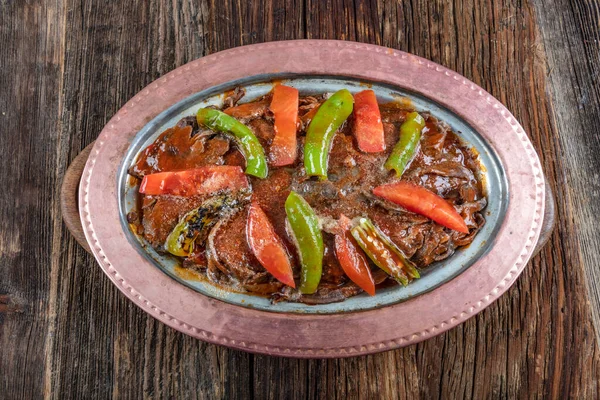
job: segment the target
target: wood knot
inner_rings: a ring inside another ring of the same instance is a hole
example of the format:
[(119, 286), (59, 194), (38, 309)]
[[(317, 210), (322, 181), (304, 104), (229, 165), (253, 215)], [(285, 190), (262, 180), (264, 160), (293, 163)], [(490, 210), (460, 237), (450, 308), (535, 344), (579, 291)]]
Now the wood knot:
[(4, 314), (17, 313), (22, 313), (23, 309), (20, 305), (14, 302), (11, 297), (7, 294), (0, 294), (0, 322), (1, 324)]

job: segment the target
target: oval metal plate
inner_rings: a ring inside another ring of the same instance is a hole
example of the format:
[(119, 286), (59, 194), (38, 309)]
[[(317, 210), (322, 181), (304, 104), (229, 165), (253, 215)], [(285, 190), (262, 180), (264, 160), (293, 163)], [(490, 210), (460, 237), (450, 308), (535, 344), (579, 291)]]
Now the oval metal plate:
[[(171, 72), (149, 85), (128, 102), (105, 126), (88, 158), (79, 189), (80, 215), (87, 241), (103, 271), (130, 300), (162, 322), (201, 340), (254, 352), (295, 357), (341, 357), (372, 353), (408, 345), (429, 338), (463, 322), (493, 302), (513, 284), (531, 256), (540, 233), (545, 200), (545, 186), (538, 157), (521, 126), (502, 104), (478, 86), (458, 74), (432, 62), (403, 52), (377, 46), (343, 41), (300, 40), (267, 43), (236, 48), (198, 59)], [(277, 307), (292, 307), (271, 312), (257, 308), (273, 308), (252, 296), (253, 307), (239, 306), (244, 299), (209, 293), (209, 287), (192, 287), (168, 276), (168, 267), (150, 260), (121, 222), (126, 208), (124, 170), (139, 149), (152, 140), (153, 135), (206, 100), (237, 84), (244, 84), (255, 95), (269, 90), (269, 86), (257, 84), (283, 75), (295, 78), (290, 82), (320, 92), (343, 86), (356, 90), (358, 82), (372, 82), (383, 101), (395, 92), (410, 95), (418, 109), (428, 109), (452, 125), (465, 140), (477, 148), (486, 167), (490, 206), (487, 226), (472, 245), (451, 259), (431, 268), (428, 275), (406, 289), (383, 291), (371, 300), (362, 295), (343, 303), (303, 312), (302, 305), (286, 304)], [(319, 84), (314, 76), (323, 77)]]
[[(273, 312), (322, 313), (348, 312), (371, 309), (397, 303), (425, 293), (454, 278), (470, 266), (491, 248), (505, 214), (508, 201), (508, 187), (502, 165), (489, 143), (461, 118), (449, 110), (429, 99), (396, 87), (340, 77), (291, 77), (284, 74), (274, 74), (266, 76), (251, 77), (211, 88), (195, 94), (168, 108), (147, 124), (135, 137), (119, 169), (119, 202), (122, 227), (133, 246), (151, 262), (174, 279), (205, 295), (241, 306)], [(422, 271), (422, 277), (406, 287), (394, 286), (379, 290), (375, 297), (364, 293), (341, 302), (321, 305), (307, 305), (300, 303), (281, 302), (273, 305), (266, 297), (229, 291), (206, 281), (188, 279), (175, 268), (180, 265), (175, 258), (158, 253), (142, 239), (129, 231), (126, 216), (128, 212), (135, 209), (139, 186), (131, 186), (127, 170), (135, 161), (139, 153), (155, 140), (162, 131), (175, 125), (177, 121), (186, 116), (195, 115), (199, 108), (214, 105), (221, 106), (224, 98), (224, 92), (238, 86), (245, 88), (246, 92), (243, 102), (252, 100), (268, 93), (272, 88), (272, 81), (281, 82), (286, 85), (296, 87), (302, 95), (329, 93), (345, 88), (355, 93), (369, 87), (374, 90), (380, 102), (388, 102), (408, 97), (418, 111), (426, 111), (449, 124), (465, 143), (477, 152), (484, 174), (482, 179), (489, 201), (485, 211), (486, 223), (469, 246), (458, 250), (451, 258), (433, 264)]]

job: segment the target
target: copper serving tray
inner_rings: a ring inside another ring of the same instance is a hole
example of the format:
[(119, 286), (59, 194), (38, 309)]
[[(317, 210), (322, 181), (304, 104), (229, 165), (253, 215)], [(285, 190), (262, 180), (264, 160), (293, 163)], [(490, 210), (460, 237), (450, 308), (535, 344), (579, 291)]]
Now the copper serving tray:
[[(456, 73), (422, 58), (380, 46), (338, 41), (305, 40), (268, 43), (237, 48), (207, 56), (178, 68), (149, 85), (125, 105), (104, 128), (87, 159), (79, 187), (79, 208), (73, 194), (85, 155), (77, 158), (66, 177), (63, 187), (63, 215), (69, 228), (83, 245), (87, 244), (106, 274), (132, 301), (159, 320), (183, 332), (206, 341), (254, 352), (299, 357), (340, 357), (371, 353), (407, 345), (440, 333), (462, 322), (487, 306), (512, 285), (534, 252), (547, 238), (553, 223), (553, 203), (546, 188), (538, 157), (520, 125), (503, 105), (482, 89)], [(400, 95), (412, 97), (418, 109), (426, 109), (446, 121), (480, 152), (485, 169), (489, 204), (486, 230), (477, 236), (478, 241), (449, 259), (434, 266), (418, 284), (403, 288), (390, 288), (374, 297), (358, 296), (337, 304), (322, 306), (308, 306), (289, 303), (274, 307), (260, 297), (221, 291), (204, 282), (191, 282), (173, 274), (173, 263), (148, 249), (129, 232), (123, 219), (136, 188), (128, 186), (125, 171), (139, 151), (175, 120), (204, 104), (218, 101), (221, 93), (237, 85), (244, 85), (249, 93), (247, 100), (269, 90), (272, 79), (285, 80), (303, 91), (325, 92), (343, 86), (355, 91), (362, 85), (369, 84), (381, 98)], [(80, 212), (81, 226), (73, 216), (73, 210)]]

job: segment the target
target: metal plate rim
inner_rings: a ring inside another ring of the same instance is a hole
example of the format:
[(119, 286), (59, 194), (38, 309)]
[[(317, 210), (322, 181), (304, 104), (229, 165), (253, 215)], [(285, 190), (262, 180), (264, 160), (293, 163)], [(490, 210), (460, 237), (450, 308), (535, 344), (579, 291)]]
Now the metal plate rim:
[[(105, 127), (91, 152), (80, 185), (80, 214), (86, 237), (95, 256), (104, 271), (123, 293), (144, 310), (163, 322), (181, 331), (206, 341), (257, 353), (308, 358), (344, 357), (372, 353), (408, 345), (429, 338), (463, 322), (489, 305), (512, 285), (525, 266), (539, 237), (544, 207), (544, 182), (538, 157), (522, 127), (501, 103), (475, 84), (454, 72), (420, 57), (379, 46), (350, 42), (323, 40), (301, 40), (266, 43), (236, 48), (208, 56), (184, 65), (150, 84), (124, 106)], [(335, 74), (373, 80), (410, 88), (418, 86), (420, 92), (462, 116), (490, 141), (505, 165), (511, 198), (506, 218), (497, 237), (497, 243), (488, 254), (456, 279), (434, 291), (403, 303), (370, 311), (337, 315), (279, 315), (229, 305), (201, 295), (172, 281), (169, 277), (156, 275), (129, 245), (119, 225), (115, 179), (117, 167), (135, 132), (167, 106), (203, 88), (244, 76), (282, 71), (308, 74), (315, 73)], [(372, 68), (364, 69), (365, 62)]]

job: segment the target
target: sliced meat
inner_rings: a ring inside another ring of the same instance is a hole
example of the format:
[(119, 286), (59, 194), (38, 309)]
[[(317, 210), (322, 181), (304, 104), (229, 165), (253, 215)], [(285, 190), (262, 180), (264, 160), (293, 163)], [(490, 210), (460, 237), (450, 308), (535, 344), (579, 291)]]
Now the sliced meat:
[(163, 132), (156, 141), (141, 153), (135, 165), (129, 170), (130, 174), (140, 178), (147, 174), (165, 171), (192, 169), (207, 165), (223, 165), (223, 156), (229, 149), (229, 140), (221, 136), (216, 136), (209, 138), (198, 135), (192, 136), (193, 128), (189, 125), (182, 126), (178, 125)]
[(299, 101), (299, 107), (298, 111), (299, 113), (300, 131), (304, 132), (312, 120), (318, 109), (324, 100), (322, 96), (309, 96), (305, 97), (301, 97)]
[(334, 236), (326, 233), (324, 233), (324, 244), (325, 248), (323, 262), (323, 271), (320, 286), (332, 286), (337, 287), (349, 281), (337, 259), (335, 253), (334, 240)]
[(457, 178), (469, 181), (474, 179), (474, 173), (466, 167), (455, 162), (444, 160), (439, 161), (441, 162), (434, 163), (421, 167), (416, 168), (412, 171), (412, 175), (418, 175), (422, 176), (427, 175), (436, 175), (451, 178)]
[(479, 218), (483, 218), (480, 213), (484, 209), (487, 204), (486, 198), (482, 198), (475, 201), (467, 202), (456, 206), (458, 211), (464, 219), (467, 225), (470, 229), (481, 228), (484, 222)]
[[(246, 236), (247, 206), (238, 212), (225, 223), (218, 227), (214, 239), (215, 250), (217, 259), (223, 266), (228, 274), (236, 279), (242, 286), (247, 283), (255, 283), (257, 274), (265, 273), (265, 269), (261, 266), (249, 247), (247, 241)], [(269, 274), (268, 276), (275, 280)]]
[(242, 283), (242, 285), (247, 291), (258, 294), (269, 296), (278, 291), (282, 289), (285, 285), (278, 281), (273, 278), (269, 272), (263, 271), (255, 274), (249, 279)]
[(144, 196), (142, 204), (142, 220), (144, 231), (144, 236), (151, 244), (154, 247), (161, 250), (168, 236), (183, 216), (190, 211), (202, 206), (211, 211), (223, 215), (234, 211), (249, 201), (249, 197), (247, 191), (229, 192), (221, 191), (221, 192), (204, 195), (199, 195), (187, 197), (167, 195), (149, 196)]
[(207, 196), (180, 197), (167, 195), (160, 196), (145, 196), (143, 200), (142, 209), (143, 217), (142, 221), (144, 230), (144, 238), (155, 248), (161, 250), (168, 236), (177, 224), (180, 218), (188, 212), (200, 206)]
[[(427, 113), (423, 113), (426, 123), (417, 152), (401, 179), (414, 182), (437, 193), (451, 203), (463, 217), (470, 231), (466, 234), (450, 230), (424, 217), (407, 211), (371, 194), (373, 187), (398, 180), (382, 166), (399, 139), (399, 130), (412, 106), (407, 103), (393, 103), (380, 105), (387, 151), (379, 153), (364, 153), (358, 150), (352, 131), (352, 116), (335, 134), (329, 154), (327, 181), (307, 177), (302, 164), (303, 158), (304, 131), (327, 96), (301, 96), (299, 104), (298, 162), (293, 166), (270, 169), (267, 179), (250, 178), (253, 200), (258, 201), (281, 238), (292, 260), (295, 279), (300, 279), (300, 268), (297, 251), (286, 230), (285, 201), (291, 189), (303, 195), (323, 221), (325, 250), (321, 283), (315, 295), (302, 295), (299, 291), (283, 285), (262, 267), (249, 248), (246, 237), (247, 208), (242, 208), (217, 222), (208, 235), (205, 247), (199, 246), (184, 261), (184, 266), (204, 272), (211, 281), (234, 288), (272, 297), (273, 301), (295, 301), (310, 304), (321, 304), (340, 301), (363, 291), (346, 277), (335, 255), (332, 237), (337, 219), (343, 214), (350, 218), (368, 216), (420, 269), (451, 256), (459, 247), (469, 245), (486, 221), (482, 213), (486, 205), (476, 154), (462, 144), (448, 126)], [(200, 130), (193, 115), (183, 119), (174, 127), (162, 133), (142, 154), (130, 173), (139, 177), (149, 173), (198, 167), (209, 164), (246, 166), (246, 162), (239, 150), (225, 135)], [(133, 225), (142, 225), (139, 230), (154, 248), (161, 250), (167, 237), (182, 216), (189, 211), (201, 205), (206, 197), (145, 196), (139, 215), (130, 215)], [(243, 95), (243, 90), (236, 89), (226, 96), (224, 112), (238, 119), (252, 130), (267, 152), (274, 136), (273, 119), (269, 109), (270, 95), (246, 104), (237, 104)], [(372, 272), (377, 286), (398, 285), (389, 279), (386, 273), (372, 265)]]
[(270, 123), (264, 119), (255, 119), (251, 121), (246, 125), (252, 130), (255, 135), (259, 140), (263, 146), (267, 155), (272, 141), (275, 135), (274, 126)]
[(437, 224), (428, 224), (429, 230), (426, 232), (422, 247), (418, 248), (412, 259), (412, 261), (416, 262), (418, 266), (424, 267), (440, 259), (439, 254), (447, 253), (448, 251), (453, 252), (456, 246), (451, 241), (451, 235), (446, 232), (445, 228)]
[(230, 108), (236, 106), (239, 101), (245, 96), (245, 89), (241, 87), (238, 86), (232, 91), (227, 92), (224, 100), (223, 103), (224, 108)]
[(192, 132), (191, 135), (194, 136), (196, 132), (197, 132), (199, 128), (196, 117), (194, 116), (187, 116), (178, 121), (176, 125), (178, 127), (183, 128), (188, 126), (192, 128)]
[(384, 137), (387, 150), (393, 149), (398, 141), (399, 137), (399, 127), (392, 123), (388, 122), (383, 122), (384, 132)]
[(207, 257), (206, 252), (204, 248), (198, 249), (192, 254), (188, 257), (184, 259), (183, 264), (184, 267), (197, 270), (203, 270), (207, 268)]
[(351, 281), (345, 285), (340, 287), (325, 285), (320, 285), (317, 291), (313, 294), (308, 295), (302, 294), (298, 291), (286, 286), (272, 296), (272, 302), (277, 303), (283, 301), (288, 301), (299, 302), (310, 305), (326, 304), (343, 301), (347, 298), (354, 296), (362, 292), (362, 289), (353, 283)]
[(369, 217), (404, 253), (408, 258), (412, 257), (419, 248), (423, 246), (425, 236), (431, 225), (431, 221), (424, 217), (413, 213), (403, 212), (389, 212), (381, 210), (381, 208), (374, 208), (368, 212)]
[(329, 287), (320, 287), (315, 294), (302, 296), (297, 300), (300, 302), (311, 305), (326, 304), (343, 301), (347, 298), (352, 297), (364, 291), (352, 282), (342, 287), (337, 287), (333, 288)]
[(323, 96), (322, 95), (320, 96), (306, 96), (300, 97), (299, 102), (299, 110), (301, 114), (308, 111), (309, 110), (319, 106), (324, 100)]
[(238, 149), (234, 147), (224, 156), (224, 163), (225, 165), (236, 166), (240, 166), (241, 168), (245, 168), (246, 164), (245, 158), (242, 154)]
[(408, 113), (412, 111), (404, 105), (400, 103), (394, 102), (389, 103), (380, 105), (380, 110), (382, 121), (385, 123), (401, 124), (405, 120)]
[(265, 115), (268, 109), (270, 103), (270, 99), (263, 99), (263, 100), (247, 103), (228, 108), (226, 108), (223, 112), (245, 123), (253, 119), (259, 118)]
[(425, 126), (422, 132), (422, 136), (420, 144), (422, 152), (428, 155), (434, 157), (443, 150), (444, 145), (448, 131), (447, 126), (438, 123), (431, 116)]
[(246, 234), (247, 208), (244, 208), (227, 220), (216, 226), (211, 234), (214, 239), (214, 255), (209, 254), (209, 259), (213, 258), (213, 265), (223, 274), (235, 280), (235, 285), (255, 294), (270, 295), (280, 290), (284, 286), (262, 267), (248, 246)]

